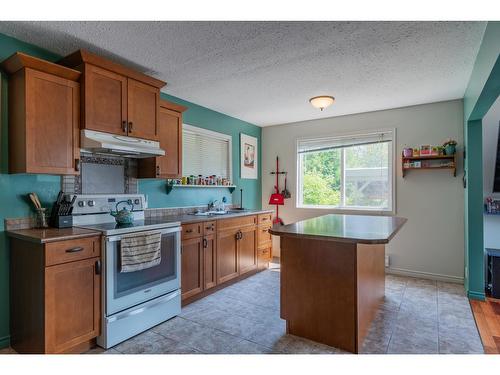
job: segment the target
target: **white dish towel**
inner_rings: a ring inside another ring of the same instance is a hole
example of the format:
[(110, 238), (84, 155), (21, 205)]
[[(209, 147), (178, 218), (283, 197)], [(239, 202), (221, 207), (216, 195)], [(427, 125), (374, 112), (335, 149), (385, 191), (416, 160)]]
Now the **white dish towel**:
[(121, 273), (133, 272), (153, 267), (159, 265), (161, 262), (161, 232), (157, 231), (150, 231), (146, 232), (136, 233), (121, 236)]

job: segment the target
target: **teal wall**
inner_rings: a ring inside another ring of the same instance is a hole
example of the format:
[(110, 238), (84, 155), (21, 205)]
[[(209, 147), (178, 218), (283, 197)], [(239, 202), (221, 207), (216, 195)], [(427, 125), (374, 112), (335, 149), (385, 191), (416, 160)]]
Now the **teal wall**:
[[(261, 128), (251, 124), (209, 109), (163, 93), (161, 97), (189, 108), (183, 114), (183, 123), (227, 134), (232, 136), (232, 161), (233, 181), (237, 188), (233, 193), (233, 203), (239, 204), (240, 189), (243, 189), (243, 202), (246, 208), (261, 208), (261, 170), (260, 166), (261, 154)], [(225, 195), (231, 203), (231, 195), (227, 188), (207, 189), (174, 189), (169, 195), (165, 195), (165, 181), (149, 179), (140, 181), (139, 188), (142, 193), (147, 194), (149, 207), (175, 207), (202, 204), (206, 204), (211, 200), (220, 199)], [(239, 141), (240, 132), (256, 137), (259, 145), (258, 149), (259, 155), (258, 159), (259, 171), (258, 179), (239, 179), (240, 154)]]
[(467, 175), (467, 185), (465, 197), (465, 242), (466, 246), (465, 257), (465, 287), (470, 298), (484, 299), (484, 243), (483, 214), (482, 137), (482, 125), (481, 120), (500, 94), (500, 22), (488, 22), (474, 66), (468, 86), (464, 95), (464, 132), (467, 157), (464, 164), (464, 169)]
[[(54, 201), (60, 188), (60, 177), (44, 175), (8, 175), (7, 110), (7, 77), (2, 74), (1, 95), (0, 161), (0, 348), (9, 345), (9, 260), (8, 241), (4, 232), (4, 218), (21, 217), (30, 215), (30, 206), (23, 198), (28, 192), (36, 191), (43, 203)], [(165, 99), (187, 106), (188, 110), (184, 114), (184, 122), (196, 126), (232, 135), (233, 153), (233, 179), (237, 186), (244, 189), (244, 202), (246, 207), (260, 208), (261, 198), (260, 165), (259, 167), (259, 180), (239, 180), (239, 132), (258, 137), (260, 146), (261, 129), (254, 125), (192, 103), (170, 96), (162, 94)], [(226, 188), (214, 189), (182, 189), (175, 190), (169, 195), (165, 195), (165, 181), (149, 179), (140, 181), (139, 188), (141, 193), (147, 194), (150, 207), (174, 207), (206, 204), (209, 200), (220, 199), (225, 195), (231, 202), (231, 195)], [(0, 62), (18, 50), (31, 55), (53, 61), (59, 59), (58, 55), (0, 33)], [(233, 193), (237, 198), (233, 199), (233, 203), (239, 203), (239, 189)]]

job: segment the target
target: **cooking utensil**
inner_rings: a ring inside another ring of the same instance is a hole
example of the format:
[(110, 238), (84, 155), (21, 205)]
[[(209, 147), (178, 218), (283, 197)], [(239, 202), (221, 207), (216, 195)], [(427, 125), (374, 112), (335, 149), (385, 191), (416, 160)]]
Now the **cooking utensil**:
[(32, 193), (37, 203), (38, 207), (38, 208), (42, 208), (42, 206), (40, 201), (36, 193)]
[(68, 215), (71, 215), (74, 207), (74, 203), (76, 199), (76, 195), (74, 195), (72, 200), (70, 206), (69, 210)]
[(288, 191), (287, 186), (287, 172), (285, 172), (285, 179), (284, 188), (281, 193), (282, 197), (286, 199), (291, 198), (291, 193)]
[(39, 200), (35, 193), (29, 193), (28, 195), (36, 210), (42, 208)]

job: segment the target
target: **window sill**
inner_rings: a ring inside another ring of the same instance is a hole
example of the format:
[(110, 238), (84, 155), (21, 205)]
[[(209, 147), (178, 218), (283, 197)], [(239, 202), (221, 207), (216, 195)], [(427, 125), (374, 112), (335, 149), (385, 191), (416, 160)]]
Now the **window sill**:
[(297, 205), (296, 208), (298, 209), (319, 210), (326, 211), (324, 210), (330, 211), (335, 214), (363, 215), (384, 216), (393, 216), (396, 214), (395, 210), (388, 210), (366, 209), (339, 208), (324, 206), (325, 207), (317, 206)]

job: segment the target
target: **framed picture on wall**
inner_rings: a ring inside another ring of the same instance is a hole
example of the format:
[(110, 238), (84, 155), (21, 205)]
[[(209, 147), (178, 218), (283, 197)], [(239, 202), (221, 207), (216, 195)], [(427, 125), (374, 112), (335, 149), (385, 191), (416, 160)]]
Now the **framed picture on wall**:
[(258, 142), (257, 138), (241, 133), (240, 134), (240, 178), (245, 179), (258, 179)]

